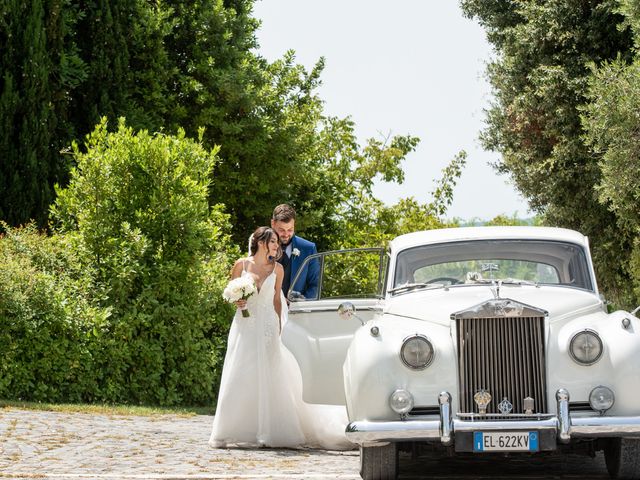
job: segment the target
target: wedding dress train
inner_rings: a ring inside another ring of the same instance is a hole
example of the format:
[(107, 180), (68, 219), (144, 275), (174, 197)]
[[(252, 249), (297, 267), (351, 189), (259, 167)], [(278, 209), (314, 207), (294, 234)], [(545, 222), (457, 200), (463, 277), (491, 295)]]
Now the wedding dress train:
[[(280, 340), (278, 316), (273, 305), (276, 273), (271, 273), (264, 281), (259, 291), (248, 299), (247, 306), (251, 317), (244, 317), (237, 311), (230, 329), (215, 417), (209, 443), (215, 447), (237, 446), (242, 447), (266, 446), (273, 447), (316, 447), (341, 450), (354, 448), (353, 444), (347, 441), (344, 432), (347, 421), (346, 410), (344, 406), (310, 405), (302, 402), (302, 383), (300, 371), (295, 358)], [(282, 309), (286, 311), (286, 303), (282, 295)], [(250, 275), (244, 271), (241, 275)]]

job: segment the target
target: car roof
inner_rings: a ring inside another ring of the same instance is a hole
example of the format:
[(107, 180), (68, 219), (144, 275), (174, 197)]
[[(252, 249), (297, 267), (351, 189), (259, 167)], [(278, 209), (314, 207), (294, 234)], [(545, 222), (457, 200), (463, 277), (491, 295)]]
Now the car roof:
[(588, 245), (587, 237), (575, 231), (563, 228), (524, 226), (481, 226), (477, 227), (465, 227), (438, 229), (415, 232), (396, 237), (390, 244), (390, 249), (394, 252), (421, 245), (452, 242), (457, 241), (500, 239), (543, 240), (564, 241), (584, 246)]

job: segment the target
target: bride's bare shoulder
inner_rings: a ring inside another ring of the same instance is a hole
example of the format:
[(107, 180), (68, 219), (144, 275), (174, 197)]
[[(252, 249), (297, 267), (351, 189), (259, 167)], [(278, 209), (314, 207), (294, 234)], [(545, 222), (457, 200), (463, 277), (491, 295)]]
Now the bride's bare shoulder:
[(235, 262), (231, 270), (231, 277), (235, 278), (236, 277), (240, 275), (240, 274), (244, 269), (245, 262), (249, 259), (245, 258), (240, 258), (235, 261)]
[(234, 264), (234, 267), (238, 265), (242, 265), (241, 266), (246, 262), (250, 260), (249, 259), (248, 257), (243, 257), (238, 259), (237, 259)]
[(275, 265), (274, 269), (276, 273), (277, 276), (282, 276), (284, 273), (283, 267), (279, 262), (275, 262)]

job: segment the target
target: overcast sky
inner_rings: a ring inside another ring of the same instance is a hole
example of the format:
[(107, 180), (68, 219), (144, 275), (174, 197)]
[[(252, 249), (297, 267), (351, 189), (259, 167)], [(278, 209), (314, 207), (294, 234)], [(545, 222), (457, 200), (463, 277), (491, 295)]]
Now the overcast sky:
[(422, 139), (417, 150), (408, 156), (403, 166), (407, 178), (402, 185), (377, 183), (374, 194), (390, 205), (402, 197), (413, 196), (423, 202), (429, 201), (436, 177), (458, 151), (465, 150), (468, 154), (467, 165), (454, 192), (454, 201), (446, 216), (469, 220), (475, 218), (488, 220), (499, 214), (530, 216), (526, 203), (509, 182), (508, 177), (498, 175), (488, 163), (498, 160), (498, 153), (482, 151), (478, 138), (484, 119), (483, 109), (490, 103), (490, 89), (485, 78), (485, 66), (492, 53), (481, 26), (463, 17), (456, 0), (399, 0), (395, 2), (375, 0), (257, 0), (253, 14), (263, 22), (258, 34), (261, 55), (272, 61), (281, 57), (287, 49), (295, 49), (297, 62), (310, 69), (322, 55), (327, 59), (319, 95), (325, 102), (325, 114), (342, 117), (352, 116), (362, 145), (366, 138), (409, 133)]

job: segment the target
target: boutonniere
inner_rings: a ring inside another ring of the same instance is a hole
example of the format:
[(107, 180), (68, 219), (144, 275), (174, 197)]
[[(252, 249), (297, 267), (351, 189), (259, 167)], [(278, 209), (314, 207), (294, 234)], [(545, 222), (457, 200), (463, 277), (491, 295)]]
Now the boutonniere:
[(298, 256), (300, 255), (300, 250), (297, 248), (293, 248), (292, 251), (292, 255), (297, 257)]

